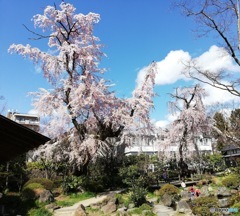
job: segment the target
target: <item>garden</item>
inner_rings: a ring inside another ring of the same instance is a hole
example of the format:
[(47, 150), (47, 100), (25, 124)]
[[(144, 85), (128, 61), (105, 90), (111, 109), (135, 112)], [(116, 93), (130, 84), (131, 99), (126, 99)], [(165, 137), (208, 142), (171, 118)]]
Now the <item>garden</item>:
[[(105, 195), (104, 199), (99, 202), (86, 206), (79, 205), (78, 211), (80, 211), (79, 215), (110, 215), (144, 215), (153, 216), (167, 208), (172, 215), (220, 215), (217, 211), (217, 209), (229, 208), (235, 215), (239, 215), (240, 203), (240, 195), (239, 191), (240, 187), (239, 167), (225, 169), (222, 165), (217, 172), (210, 174), (206, 172), (200, 175), (196, 174), (185, 178), (186, 187), (182, 187), (178, 178), (177, 172), (173, 172), (174, 168), (168, 165), (169, 177), (169, 183), (165, 183), (162, 175), (166, 168), (166, 164), (159, 160), (157, 156), (140, 155), (124, 156), (121, 161), (100, 158), (94, 163), (89, 164), (87, 174), (78, 176), (70, 173), (70, 169), (67, 165), (53, 164), (44, 164), (40, 162), (26, 162), (25, 157), (20, 157), (1, 166), (0, 176), (2, 197), (0, 199), (0, 208), (2, 215), (10, 215), (43, 216), (57, 215), (56, 213), (65, 207), (75, 205), (81, 201)], [(200, 189), (201, 193), (199, 197), (191, 197), (189, 191), (190, 186)], [(149, 164), (155, 164), (154, 172), (149, 168)]]

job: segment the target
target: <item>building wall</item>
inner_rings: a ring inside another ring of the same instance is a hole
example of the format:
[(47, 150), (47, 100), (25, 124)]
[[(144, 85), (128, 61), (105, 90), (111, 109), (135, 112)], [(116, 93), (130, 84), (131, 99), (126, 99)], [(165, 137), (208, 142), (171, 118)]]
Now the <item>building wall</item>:
[[(170, 152), (172, 153), (177, 151), (177, 145), (170, 145), (168, 146), (164, 145), (165, 137), (161, 135), (132, 135), (129, 135), (125, 136), (124, 141), (127, 146), (125, 150), (125, 154), (128, 155), (144, 153), (147, 154), (158, 154), (158, 152)], [(198, 148), (201, 152), (205, 152), (212, 153), (212, 139), (211, 137), (207, 137), (197, 136), (195, 139), (196, 145), (197, 143)]]
[(15, 112), (8, 112), (6, 117), (20, 124), (33, 130), (37, 132), (39, 132), (40, 124), (40, 120), (38, 116), (36, 115), (27, 114), (23, 114)]

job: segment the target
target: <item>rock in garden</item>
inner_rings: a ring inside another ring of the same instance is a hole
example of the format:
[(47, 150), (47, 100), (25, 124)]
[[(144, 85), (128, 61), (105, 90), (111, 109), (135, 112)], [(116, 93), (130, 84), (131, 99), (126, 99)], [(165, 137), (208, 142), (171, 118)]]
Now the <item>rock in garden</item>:
[(81, 203), (73, 213), (72, 216), (87, 216), (85, 209), (85, 208)]
[(186, 214), (187, 213), (191, 213), (191, 209), (188, 203), (184, 200), (180, 200), (177, 204), (177, 211), (178, 213), (182, 213)]
[(173, 205), (174, 204), (174, 200), (172, 196), (167, 194), (164, 194), (161, 199), (161, 200), (164, 205), (169, 207)]
[(104, 206), (100, 209), (105, 213), (103, 214), (110, 214), (116, 211), (117, 210), (117, 206), (116, 206), (115, 202), (109, 201), (111, 202), (109, 202)]
[(48, 190), (44, 190), (40, 193), (39, 197), (39, 201), (40, 203), (45, 202), (53, 202), (54, 201), (54, 197), (52, 193)]
[(229, 190), (225, 187), (218, 187), (218, 188), (215, 195), (219, 198), (222, 197), (227, 197), (231, 196), (231, 194), (230, 190)]

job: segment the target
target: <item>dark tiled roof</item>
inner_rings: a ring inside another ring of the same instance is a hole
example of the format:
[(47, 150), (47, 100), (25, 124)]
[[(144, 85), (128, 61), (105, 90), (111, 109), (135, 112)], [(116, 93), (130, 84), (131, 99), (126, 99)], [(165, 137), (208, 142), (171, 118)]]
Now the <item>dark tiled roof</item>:
[(224, 149), (220, 150), (223, 151), (221, 152), (231, 150), (240, 149), (240, 147), (238, 146), (233, 145), (229, 145), (222, 148)]
[(4, 162), (12, 159), (19, 155), (20, 155), (29, 151), (45, 143), (50, 140), (49, 138), (15, 122), (1, 115), (0, 116), (0, 162)]

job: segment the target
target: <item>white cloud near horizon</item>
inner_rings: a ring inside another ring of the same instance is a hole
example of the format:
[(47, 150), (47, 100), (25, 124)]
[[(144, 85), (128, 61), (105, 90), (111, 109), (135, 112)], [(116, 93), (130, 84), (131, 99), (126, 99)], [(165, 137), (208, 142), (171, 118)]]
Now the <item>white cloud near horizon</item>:
[[(213, 45), (205, 52), (198, 57), (192, 58), (188, 52), (181, 50), (170, 51), (167, 55), (163, 60), (157, 62), (157, 70), (158, 70), (155, 81), (156, 85), (162, 85), (173, 84), (179, 81), (189, 81), (190, 79), (186, 77), (183, 73), (185, 68), (184, 62), (186, 63), (192, 60), (200, 67), (205, 70), (209, 70), (216, 73), (222, 70), (224, 70), (232, 74), (236, 73), (240, 73), (240, 66), (236, 65), (231, 56), (227, 53), (225, 49), (217, 46)], [(221, 90), (210, 86), (206, 84), (201, 84), (208, 94), (203, 100), (205, 106), (218, 103), (228, 103), (232, 101), (240, 102), (240, 98), (232, 95), (226, 91)], [(145, 75), (148, 67), (144, 67), (139, 71), (136, 82), (138, 86), (138, 84), (143, 81)], [(173, 120), (166, 116), (166, 119), (154, 122), (159, 127), (166, 125)], [(196, 83), (196, 80), (192, 80), (191, 84)]]

